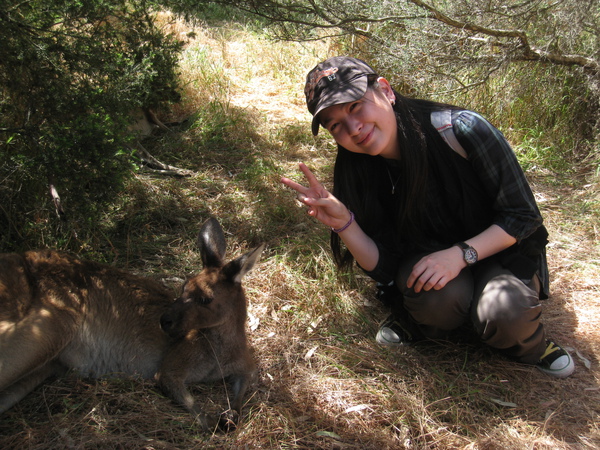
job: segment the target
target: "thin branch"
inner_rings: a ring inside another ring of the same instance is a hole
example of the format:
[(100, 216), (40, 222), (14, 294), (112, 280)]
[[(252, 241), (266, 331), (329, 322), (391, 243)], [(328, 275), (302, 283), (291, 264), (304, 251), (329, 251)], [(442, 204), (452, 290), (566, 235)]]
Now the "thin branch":
[(442, 13), (432, 6), (420, 0), (408, 0), (412, 3), (419, 7), (426, 9), (430, 14), (432, 18), (454, 28), (468, 30), (473, 32), (496, 37), (514, 38), (518, 40), (520, 49), (524, 54), (520, 57), (516, 57), (516, 59), (525, 60), (533, 60), (550, 62), (561, 65), (573, 66), (577, 65), (596, 74), (600, 74), (600, 62), (582, 55), (564, 55), (559, 53), (546, 51), (530, 45), (527, 33), (522, 30), (512, 30), (494, 29), (456, 20)]
[[(274, 23), (295, 25), (311, 29), (317, 28), (326, 29), (341, 29), (348, 33), (365, 37), (382, 46), (387, 44), (372, 33), (359, 28), (356, 24), (401, 23), (418, 18), (414, 15), (389, 15), (376, 17), (368, 16), (363, 14), (353, 15), (344, 10), (327, 9), (328, 3), (309, 0), (306, 4), (293, 3), (281, 4), (276, 1), (258, 2), (236, 2), (236, 6), (243, 10), (260, 16)], [(407, 0), (427, 13), (422, 18), (436, 20), (454, 29), (467, 31), (473, 33), (503, 39), (513, 40), (514, 44), (508, 47), (519, 49), (520, 54), (514, 55), (513, 60), (539, 61), (568, 66), (580, 66), (585, 70), (596, 75), (600, 74), (600, 62), (594, 58), (576, 54), (564, 54), (558, 51), (549, 51), (532, 44), (526, 31), (521, 29), (509, 29), (495, 28), (483, 26), (451, 17), (432, 5), (423, 0)], [(518, 5), (512, 5), (518, 8), (532, 8), (532, 2), (525, 1)], [(554, 8), (561, 3), (557, 0), (546, 6), (547, 9)], [(287, 39), (294, 39), (289, 32), (283, 31), (282, 35)], [(501, 47), (507, 47), (506, 43)]]

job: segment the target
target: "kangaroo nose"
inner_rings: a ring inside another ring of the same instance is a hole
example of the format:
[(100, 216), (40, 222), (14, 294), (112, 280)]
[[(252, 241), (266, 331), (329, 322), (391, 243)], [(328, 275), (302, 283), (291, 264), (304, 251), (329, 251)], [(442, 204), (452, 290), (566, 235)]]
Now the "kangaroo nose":
[(167, 333), (172, 329), (174, 321), (173, 320), (168, 313), (165, 313), (161, 316), (160, 321), (160, 325), (162, 330)]

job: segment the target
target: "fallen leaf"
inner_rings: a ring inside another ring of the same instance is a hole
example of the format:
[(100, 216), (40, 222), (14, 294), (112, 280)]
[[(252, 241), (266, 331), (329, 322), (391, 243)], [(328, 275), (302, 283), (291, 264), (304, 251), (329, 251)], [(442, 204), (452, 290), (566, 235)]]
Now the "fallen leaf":
[(318, 431), (316, 434), (317, 436), (322, 437), (327, 437), (332, 438), (337, 440), (341, 440), (341, 437), (335, 433), (334, 432), (324, 431)]
[(498, 399), (491, 398), (490, 400), (494, 403), (495, 403), (501, 406), (512, 407), (517, 407), (518, 405), (514, 403), (510, 402), (508, 402)]
[(309, 360), (314, 354), (318, 346), (316, 346), (307, 351), (309, 352), (307, 352), (304, 357), (305, 360)]

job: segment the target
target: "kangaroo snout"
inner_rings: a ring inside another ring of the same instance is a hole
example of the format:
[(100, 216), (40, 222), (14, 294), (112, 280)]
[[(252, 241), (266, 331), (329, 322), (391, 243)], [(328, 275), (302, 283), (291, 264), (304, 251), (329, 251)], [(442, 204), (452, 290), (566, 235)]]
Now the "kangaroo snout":
[(191, 305), (189, 300), (185, 301), (180, 297), (160, 316), (160, 323), (161, 329), (172, 338), (178, 339), (183, 337), (185, 333), (183, 329), (182, 323), (186, 316), (187, 311), (190, 310)]
[(174, 324), (178, 321), (177, 319), (171, 311), (169, 311), (165, 313), (160, 317), (160, 325), (162, 330), (170, 336), (173, 337), (177, 337), (172, 335), (173, 330), (174, 328)]

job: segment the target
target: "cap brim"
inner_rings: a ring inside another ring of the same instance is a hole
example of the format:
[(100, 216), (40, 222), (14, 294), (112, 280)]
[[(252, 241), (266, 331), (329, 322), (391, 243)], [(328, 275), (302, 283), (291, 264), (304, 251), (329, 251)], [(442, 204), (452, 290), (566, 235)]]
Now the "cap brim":
[(319, 131), (320, 125), (320, 120), (319, 120), (317, 115), (316, 114), (313, 118), (312, 123), (312, 134), (315, 136), (317, 136)]
[(312, 132), (314, 136), (318, 135), (320, 125), (320, 121), (318, 117), (320, 112), (327, 108), (338, 104), (342, 104), (352, 102), (358, 100), (364, 96), (367, 90), (368, 84), (368, 74), (361, 74), (360, 76), (353, 79), (350, 82), (346, 83), (346, 89), (332, 93), (323, 97), (322, 99), (316, 107), (312, 122)]

